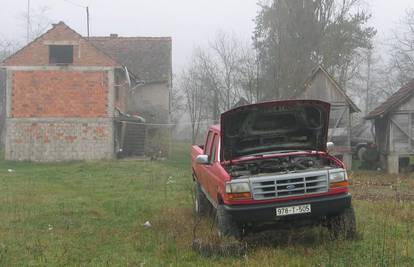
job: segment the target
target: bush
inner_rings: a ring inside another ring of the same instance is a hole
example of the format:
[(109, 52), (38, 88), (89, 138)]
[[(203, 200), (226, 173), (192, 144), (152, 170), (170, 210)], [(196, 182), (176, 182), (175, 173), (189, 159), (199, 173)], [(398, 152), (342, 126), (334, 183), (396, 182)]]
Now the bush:
[(147, 130), (145, 146), (145, 155), (154, 159), (167, 158), (169, 155), (170, 146), (171, 138), (171, 133), (169, 129), (148, 128)]

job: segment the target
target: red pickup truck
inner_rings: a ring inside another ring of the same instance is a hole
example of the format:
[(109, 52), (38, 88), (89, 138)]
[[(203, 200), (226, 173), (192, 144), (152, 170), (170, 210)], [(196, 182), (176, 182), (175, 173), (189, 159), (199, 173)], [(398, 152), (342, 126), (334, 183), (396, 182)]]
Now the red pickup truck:
[(345, 166), (341, 161), (329, 154), (328, 150), (332, 143), (327, 143), (330, 103), (313, 100), (290, 100), (260, 103), (239, 107), (221, 114), (221, 124), (210, 127), (204, 145), (196, 145), (192, 147), (192, 167), (195, 190), (195, 211), (199, 214), (206, 214), (213, 206), (216, 210), (217, 225), (219, 233), (224, 236), (232, 235), (238, 238), (250, 230), (258, 230), (270, 227), (277, 229), (281, 227), (288, 228), (309, 225), (322, 225), (327, 227), (334, 238), (341, 236), (349, 239), (355, 234), (356, 228), (355, 217), (348, 188), (349, 184)]

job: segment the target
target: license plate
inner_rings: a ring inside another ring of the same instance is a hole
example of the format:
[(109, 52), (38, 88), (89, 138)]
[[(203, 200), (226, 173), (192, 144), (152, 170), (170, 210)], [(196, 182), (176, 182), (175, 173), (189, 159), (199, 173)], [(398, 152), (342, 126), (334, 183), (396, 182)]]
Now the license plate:
[(284, 216), (298, 214), (302, 214), (311, 213), (311, 205), (309, 204), (305, 204), (307, 205), (289, 206), (291, 207), (276, 208), (276, 215), (279, 216)]

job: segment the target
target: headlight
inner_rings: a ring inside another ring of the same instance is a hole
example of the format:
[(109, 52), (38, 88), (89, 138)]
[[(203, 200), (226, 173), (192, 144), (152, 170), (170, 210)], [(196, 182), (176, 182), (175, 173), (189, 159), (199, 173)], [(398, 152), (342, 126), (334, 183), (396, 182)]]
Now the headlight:
[(329, 171), (329, 179), (331, 183), (341, 182), (343, 181), (347, 181), (348, 179), (346, 171), (342, 169), (338, 170), (333, 170)]
[(226, 193), (243, 193), (250, 192), (250, 186), (248, 182), (240, 182), (236, 183), (230, 183), (226, 184)]
[(230, 201), (237, 200), (242, 200), (251, 199), (252, 197), (250, 190), (250, 186), (249, 182), (243, 181), (239, 181), (235, 182), (231, 182), (226, 184), (226, 191), (225, 198)]

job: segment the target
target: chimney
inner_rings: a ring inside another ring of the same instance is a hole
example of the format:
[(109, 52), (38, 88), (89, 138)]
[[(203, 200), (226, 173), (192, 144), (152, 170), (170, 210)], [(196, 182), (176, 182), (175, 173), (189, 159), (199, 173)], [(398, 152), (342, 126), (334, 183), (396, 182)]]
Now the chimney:
[(118, 36), (119, 35), (115, 33), (111, 33), (110, 36), (110, 38), (117, 38)]

